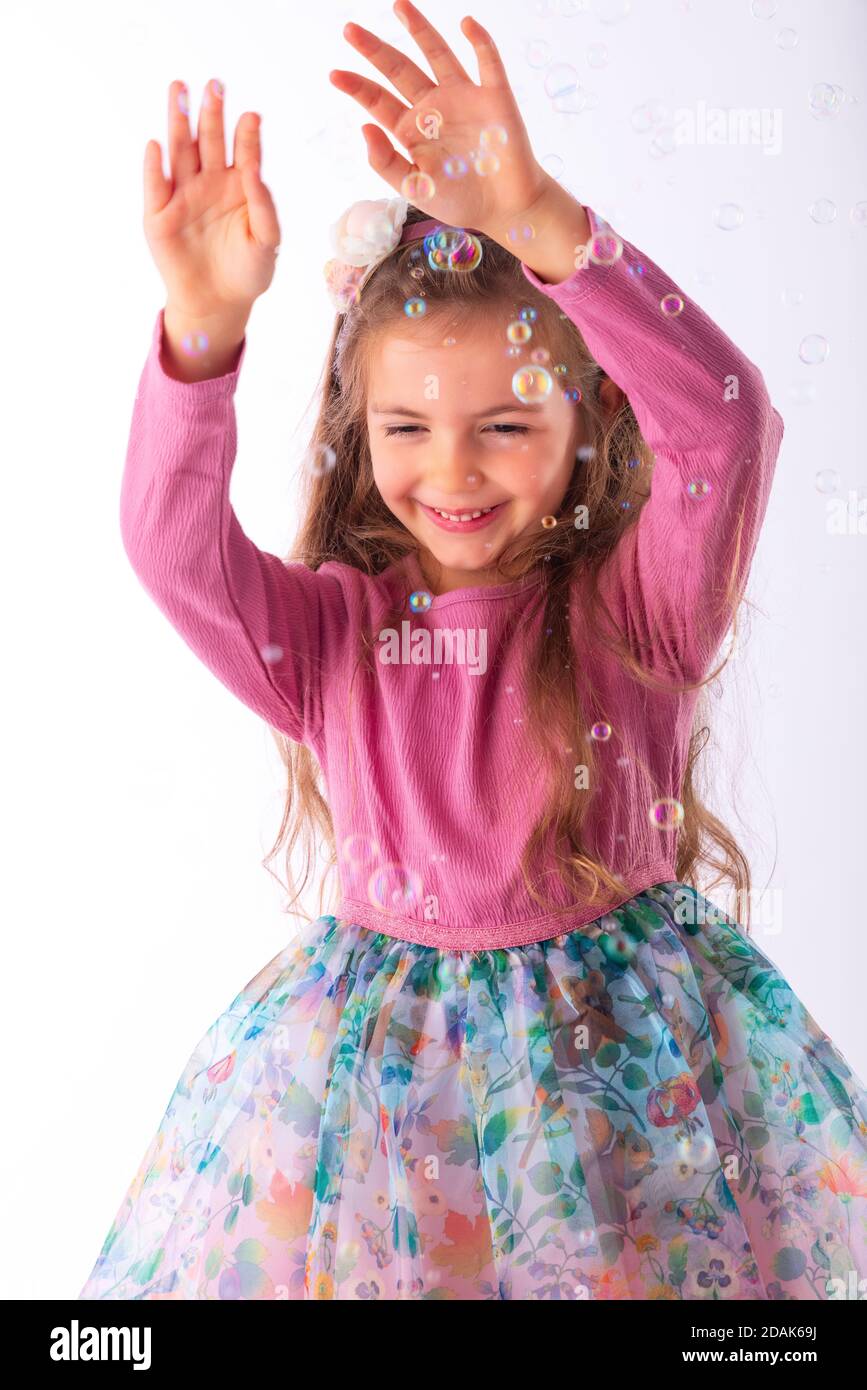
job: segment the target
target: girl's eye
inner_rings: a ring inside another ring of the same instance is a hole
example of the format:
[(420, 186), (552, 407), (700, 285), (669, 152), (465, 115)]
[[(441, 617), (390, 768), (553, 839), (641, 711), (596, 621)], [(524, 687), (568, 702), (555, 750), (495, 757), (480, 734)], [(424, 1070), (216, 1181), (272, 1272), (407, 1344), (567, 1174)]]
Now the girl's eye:
[[(522, 434), (529, 432), (529, 427), (511, 424), (495, 424), (488, 427), (496, 431), (505, 431), (514, 432)], [(398, 435), (418, 429), (418, 426), (404, 425), (398, 426), (385, 426), (385, 435)]]

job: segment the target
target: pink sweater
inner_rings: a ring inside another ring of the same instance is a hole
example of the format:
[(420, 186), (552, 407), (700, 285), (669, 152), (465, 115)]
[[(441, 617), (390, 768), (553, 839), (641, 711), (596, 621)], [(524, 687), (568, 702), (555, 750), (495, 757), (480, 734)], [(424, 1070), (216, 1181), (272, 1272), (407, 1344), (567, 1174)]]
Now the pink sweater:
[[(675, 880), (677, 829), (660, 829), (649, 817), (652, 802), (679, 797), (697, 694), (654, 693), (632, 680), (582, 623), (580, 604), (573, 604), (572, 633), (578, 659), (589, 669), (611, 737), (595, 743), (600, 788), (587, 829), (589, 847), (627, 883), (630, 893), (592, 904), (570, 895), (553, 868), (543, 885), (556, 907), (546, 912), (526, 890), (520, 869), (521, 851), (544, 801), (536, 754), (527, 742), (522, 694), (528, 660), (543, 617), (514, 623), (537, 580), (462, 589), (438, 596), (425, 613), (405, 612), (408, 627), (394, 638), (397, 664), (376, 660), (376, 680), (356, 678), (350, 754), (347, 692), (362, 620), (379, 635), (390, 603), (404, 582), (398, 566), (371, 579), (343, 563), (329, 562), (315, 570), (261, 551), (242, 529), (229, 500), (237, 440), (234, 396), (246, 346), (233, 373), (187, 385), (168, 377), (160, 362), (163, 310), (159, 311), (135, 403), (121, 495), (121, 537), (136, 575), (182, 638), (225, 686), (269, 724), (313, 749), (323, 769), (338, 844), (341, 894), (336, 916), (417, 944), (470, 951), (521, 945), (569, 932), (655, 883)], [(729, 623), (706, 621), (735, 561), (739, 578), (746, 579), (767, 505), (784, 426), (758, 371), (699, 307), (644, 255), (625, 241), (622, 257), (607, 267), (590, 263), (558, 285), (544, 284), (524, 265), (525, 276), (573, 320), (602, 369), (625, 391), (655, 459), (650, 499), (604, 565), (602, 590), (623, 632), (642, 643), (646, 666), (695, 679), (708, 671)], [(428, 651), (413, 643), (416, 659), (405, 665), (410, 637), (421, 628), (431, 631)], [(660, 299), (677, 293), (685, 306), (676, 317), (660, 312)], [(564, 777), (583, 761), (578, 748), (564, 749)], [(426, 587), (414, 558), (405, 564), (414, 589)], [(743, 503), (746, 511), (738, 550), (735, 525)], [(700, 497), (688, 485), (700, 479), (711, 487)]]

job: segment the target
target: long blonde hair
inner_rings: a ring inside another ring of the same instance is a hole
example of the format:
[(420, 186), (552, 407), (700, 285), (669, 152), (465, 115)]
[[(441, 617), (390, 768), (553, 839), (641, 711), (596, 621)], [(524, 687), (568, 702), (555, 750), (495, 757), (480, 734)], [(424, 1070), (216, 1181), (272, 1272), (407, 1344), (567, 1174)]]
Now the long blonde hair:
[[(518, 538), (505, 547), (492, 567), (504, 583), (534, 572), (540, 580), (536, 601), (545, 605), (538, 649), (528, 664), (530, 684), (527, 694), (529, 729), (556, 784), (542, 815), (530, 832), (520, 865), (533, 900), (548, 906), (531, 879), (531, 860), (553, 833), (563, 850), (556, 869), (567, 886), (604, 909), (604, 890), (625, 897), (629, 887), (581, 844), (591, 798), (575, 795), (571, 779), (563, 779), (563, 744), (579, 747), (591, 786), (596, 762), (590, 729), (593, 692), (584, 678), (583, 704), (568, 619), (577, 574), (594, 636), (615, 652), (636, 680), (654, 689), (700, 690), (679, 799), (684, 810), (677, 841), (676, 879), (698, 888), (697, 871), (703, 867), (717, 871), (704, 893), (726, 879), (734, 886), (738, 902), (749, 902), (751, 876), (748, 861), (731, 833), (700, 799), (697, 763), (710, 738), (708, 686), (718, 678), (729, 657), (698, 681), (673, 685), (650, 673), (606, 615), (598, 587), (600, 566), (627, 529), (636, 524), (649, 492), (653, 460), (626, 397), (612, 415), (599, 396), (605, 375), (589, 353), (577, 327), (526, 280), (519, 260), (496, 242), (482, 236), (482, 261), (472, 273), (432, 272), (419, 241), (400, 244), (373, 271), (350, 310), (336, 319), (318, 392), (322, 396), (308, 456), (326, 448), (333, 452), (333, 467), (306, 471), (303, 487), (305, 512), (294, 547), (286, 558), (316, 568), (335, 560), (374, 576), (419, 547), (413, 535), (387, 508), (374, 482), (367, 428), (367, 369), (373, 344), (401, 318), (406, 299), (423, 294), (426, 304), (425, 322), (442, 321), (445, 334), (499, 306), (514, 319), (525, 305), (535, 309), (534, 340), (545, 343), (553, 361), (568, 367), (561, 383), (580, 390), (588, 448), (580, 450), (557, 516), (566, 523)], [(266, 868), (284, 844), (287, 888), (296, 887), (284, 910), (291, 911), (304, 891), (323, 844), (328, 852), (319, 886), (319, 911), (325, 912), (325, 883), (338, 862), (332, 815), (323, 794), (322, 771), (312, 750), (271, 729), (287, 771), (285, 807), (277, 838), (262, 863)], [(353, 679), (370, 671), (375, 634), (362, 631)], [(732, 574), (723, 601), (735, 623), (744, 594), (736, 591), (738, 532)], [(571, 524), (576, 506), (587, 505), (593, 524), (583, 531)], [(298, 884), (290, 861), (300, 836), (304, 850), (303, 871)], [(397, 626), (408, 610), (403, 597), (386, 625)], [(423, 221), (427, 215), (410, 205), (406, 222)]]

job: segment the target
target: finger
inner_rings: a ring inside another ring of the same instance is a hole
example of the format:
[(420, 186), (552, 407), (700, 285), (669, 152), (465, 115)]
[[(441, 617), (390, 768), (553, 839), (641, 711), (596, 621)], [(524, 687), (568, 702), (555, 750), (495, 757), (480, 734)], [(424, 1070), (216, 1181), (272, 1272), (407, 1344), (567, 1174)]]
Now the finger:
[(361, 128), (367, 142), (369, 166), (384, 179), (396, 192), (400, 193), (402, 184), (407, 175), (417, 167), (395, 150), (384, 131), (376, 126), (366, 124)]
[(405, 105), (380, 85), (355, 73), (342, 70), (334, 70), (328, 75), (334, 86), (352, 97), (379, 122), (396, 135), (398, 123), (411, 113), (411, 108)]
[(470, 81), (470, 77), (443, 38), (409, 0), (395, 0), (394, 11), (426, 56), (439, 83), (459, 80)]
[(164, 176), (162, 164), (162, 149), (156, 140), (149, 140), (145, 149), (143, 173), (144, 193), (144, 211), (146, 216), (154, 216), (169, 202), (172, 192), (171, 181)]
[(384, 43), (369, 31), (354, 23), (348, 23), (344, 28), (344, 37), (385, 76), (392, 84), (413, 106), (435, 86), (430, 77), (396, 48)]
[(200, 163), (202, 169), (225, 169), (226, 159), (223, 119), (223, 85), (218, 79), (212, 79), (206, 86), (201, 104), (197, 134)]
[(255, 112), (244, 112), (236, 126), (233, 144), (233, 165), (239, 170), (252, 163), (259, 170), (261, 165), (261, 140), (260, 131), (261, 117)]
[(472, 17), (468, 16), (461, 21), (461, 28), (475, 50), (478, 64), (481, 85), (491, 87), (511, 87), (505, 68), (493, 39), (487, 30)]
[(247, 163), (241, 167), (241, 175), (242, 185), (247, 203), (248, 215), (251, 236), (260, 249), (276, 253), (279, 248), (281, 232), (275, 206), (270, 192), (260, 177), (257, 165), (253, 163)]
[(175, 186), (182, 184), (199, 172), (199, 156), (197, 147), (192, 137), (189, 122), (189, 94), (185, 83), (177, 81), (170, 84), (169, 93), (168, 146), (171, 176)]

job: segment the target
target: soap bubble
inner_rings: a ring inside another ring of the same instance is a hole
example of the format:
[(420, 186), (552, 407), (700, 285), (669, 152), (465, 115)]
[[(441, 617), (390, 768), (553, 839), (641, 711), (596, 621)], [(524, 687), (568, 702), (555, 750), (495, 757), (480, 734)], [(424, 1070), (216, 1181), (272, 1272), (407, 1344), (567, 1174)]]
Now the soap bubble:
[(850, 219), (856, 226), (867, 227), (867, 202), (861, 201), (853, 206), (850, 212)]
[(571, 387), (565, 389), (562, 393), (563, 399), (569, 403), (574, 404), (579, 404), (582, 399), (582, 393), (579, 387)]
[(533, 349), (530, 355), (531, 361), (539, 365), (545, 365), (550, 358), (550, 353), (545, 347), (538, 347)]
[(443, 170), (446, 176), (453, 179), (462, 177), (468, 172), (469, 166), (467, 161), (461, 154), (453, 154), (446, 159), (443, 166)]
[(553, 529), (557, 524), (557, 518), (552, 515), (543, 516), (541, 524), (545, 529)]
[(767, 20), (773, 17), (777, 11), (777, 5), (776, 0), (751, 0), (751, 12), (755, 18), (762, 20)]
[(538, 310), (533, 306), (523, 306), (519, 313), (520, 320), (531, 323), (536, 322), (538, 315)]
[(580, 85), (577, 71), (573, 66), (563, 63), (559, 63), (551, 66), (546, 73), (544, 81), (544, 88), (547, 95), (552, 99), (561, 98), (577, 91)]
[(719, 228), (726, 231), (737, 229), (742, 225), (744, 218), (744, 211), (739, 205), (732, 203), (723, 203), (716, 208), (714, 214), (714, 221)]
[(829, 344), (823, 336), (818, 334), (809, 334), (802, 339), (799, 348), (799, 356), (802, 362), (809, 365), (817, 365), (825, 362), (829, 354)]
[(839, 473), (836, 470), (828, 468), (817, 472), (815, 479), (815, 485), (817, 490), (822, 494), (829, 495), (839, 491), (841, 480)]
[(493, 147), (500, 144), (505, 145), (508, 141), (508, 133), (502, 125), (492, 125), (481, 130), (479, 138), (480, 147), (487, 148)]
[(520, 401), (529, 402), (542, 401), (549, 396), (553, 387), (553, 378), (546, 368), (534, 365), (530, 367), (526, 366), (519, 368), (515, 373), (512, 379), (512, 388), (515, 395)]
[(202, 332), (185, 334), (181, 341), (181, 348), (186, 355), (193, 357), (199, 356), (208, 350), (209, 342), (208, 335)]
[(808, 91), (808, 102), (811, 113), (816, 119), (830, 119), (837, 116), (845, 99), (845, 93), (839, 85), (821, 82), (813, 85)]
[(427, 591), (423, 590), (419, 590), (414, 592), (410, 595), (409, 602), (409, 606), (413, 612), (424, 612), (430, 610), (432, 603), (432, 595)]
[(516, 225), (508, 230), (507, 237), (512, 244), (529, 241), (535, 238), (535, 227), (530, 223)]
[(543, 40), (534, 40), (527, 44), (525, 51), (526, 61), (531, 68), (538, 69), (546, 67), (551, 61), (551, 50), (549, 44)]
[(436, 190), (434, 180), (426, 172), (413, 170), (405, 176), (401, 184), (401, 194), (408, 201), (416, 206), (422, 206), (426, 202), (432, 199)]
[(541, 161), (541, 165), (550, 176), (555, 179), (559, 179), (564, 167), (564, 162), (561, 156), (555, 153), (549, 153), (542, 157)]
[(596, 232), (587, 244), (589, 259), (596, 264), (603, 265), (612, 264), (623, 255), (623, 242), (614, 232)]
[(663, 314), (669, 317), (676, 317), (682, 312), (684, 305), (682, 298), (675, 294), (666, 294), (660, 301), (660, 308)]
[(414, 297), (407, 300), (404, 305), (404, 311), (407, 317), (412, 318), (417, 318), (423, 315), (426, 311), (426, 304), (424, 299), (418, 297)]
[(822, 225), (826, 225), (831, 223), (835, 220), (837, 213), (837, 209), (835, 203), (831, 200), (826, 198), (822, 198), (817, 200), (810, 206), (809, 211), (810, 216), (815, 223)]
[(335, 467), (337, 458), (335, 450), (326, 444), (320, 443), (312, 445), (305, 455), (305, 466), (315, 476), (322, 476), (328, 473)]
[(373, 871), (368, 880), (368, 899), (372, 905), (390, 911), (399, 911), (420, 901), (423, 895), (423, 887), (420, 877), (396, 863), (383, 865)]
[(607, 741), (611, 738), (612, 726), (604, 721), (599, 721), (592, 726), (590, 732), (592, 738), (597, 741)]
[(522, 345), (528, 342), (532, 336), (532, 327), (527, 323), (520, 320), (515, 320), (507, 326), (507, 337), (511, 343)]
[(684, 808), (680, 802), (672, 798), (663, 798), (653, 802), (649, 809), (649, 817), (651, 824), (658, 828), (665, 830), (675, 829), (684, 822)]
[(343, 860), (355, 867), (372, 863), (381, 856), (381, 848), (377, 841), (368, 836), (356, 833), (345, 838), (341, 845), (340, 855)]
[(799, 35), (795, 29), (788, 27), (780, 30), (776, 36), (776, 43), (779, 48), (784, 51), (792, 51), (798, 45), (799, 39)]
[(478, 153), (477, 157), (473, 161), (475, 171), (479, 176), (484, 177), (492, 176), (499, 172), (501, 166), (500, 161), (496, 154), (489, 148)]
[(694, 499), (702, 499), (708, 495), (711, 490), (711, 485), (706, 479), (695, 479), (690, 481), (687, 487), (687, 492), (690, 497)]

